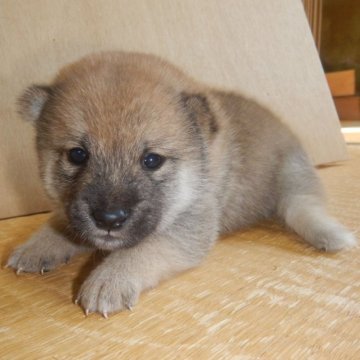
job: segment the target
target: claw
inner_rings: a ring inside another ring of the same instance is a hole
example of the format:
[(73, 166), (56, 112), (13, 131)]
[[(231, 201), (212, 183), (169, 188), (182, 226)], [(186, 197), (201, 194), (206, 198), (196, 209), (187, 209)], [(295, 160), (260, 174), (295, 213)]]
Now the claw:
[(8, 264), (6, 264), (2, 267), (5, 269), (9, 268), (11, 266)]
[(126, 305), (126, 307), (128, 310), (132, 312), (133, 311), (133, 307), (130, 305)]
[(41, 275), (44, 275), (45, 269), (43, 266), (40, 271)]
[(108, 319), (108, 315), (107, 312), (103, 312), (102, 314), (105, 319)]
[(85, 309), (85, 316), (87, 317), (89, 314), (89, 309)]
[(22, 271), (23, 270), (21, 267), (16, 270), (16, 275), (19, 275)]
[(79, 302), (79, 298), (76, 298), (74, 301), (75, 305), (78, 305)]

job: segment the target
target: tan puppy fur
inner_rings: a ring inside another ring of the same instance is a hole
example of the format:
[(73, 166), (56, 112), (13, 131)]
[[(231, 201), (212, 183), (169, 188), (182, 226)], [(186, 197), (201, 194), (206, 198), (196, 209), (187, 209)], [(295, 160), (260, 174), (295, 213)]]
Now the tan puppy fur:
[(142, 290), (155, 286), (162, 279), (199, 264), (220, 234), (240, 229), (265, 218), (276, 217), (303, 237), (305, 241), (319, 249), (334, 251), (355, 245), (354, 236), (327, 215), (323, 205), (322, 188), (308, 158), (296, 138), (272, 113), (255, 102), (237, 94), (212, 89), (196, 82), (168, 63), (154, 56), (133, 53), (109, 52), (89, 56), (64, 68), (50, 86), (31, 86), (19, 100), (21, 115), (35, 124), (41, 175), (47, 192), (53, 201), (56, 209), (53, 219), (11, 255), (8, 264), (19, 272), (41, 272), (50, 270), (67, 261), (74, 255), (89, 249), (109, 250), (108, 256), (93, 271), (83, 285), (78, 295), (78, 303), (88, 312), (110, 313), (134, 306)]

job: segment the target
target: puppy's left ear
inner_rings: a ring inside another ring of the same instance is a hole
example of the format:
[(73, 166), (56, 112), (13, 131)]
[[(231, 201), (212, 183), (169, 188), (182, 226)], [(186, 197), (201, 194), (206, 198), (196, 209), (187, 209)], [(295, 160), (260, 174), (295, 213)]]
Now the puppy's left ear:
[(204, 133), (211, 139), (215, 135), (218, 130), (218, 125), (214, 114), (211, 108), (210, 104), (206, 95), (197, 93), (193, 94), (183, 92), (181, 95), (181, 103), (191, 121), (201, 128)]
[(24, 120), (34, 122), (39, 118), (45, 105), (49, 98), (51, 93), (51, 88), (47, 86), (31, 85), (33, 86), (28, 87), (19, 98), (17, 102), (18, 108), (18, 112)]

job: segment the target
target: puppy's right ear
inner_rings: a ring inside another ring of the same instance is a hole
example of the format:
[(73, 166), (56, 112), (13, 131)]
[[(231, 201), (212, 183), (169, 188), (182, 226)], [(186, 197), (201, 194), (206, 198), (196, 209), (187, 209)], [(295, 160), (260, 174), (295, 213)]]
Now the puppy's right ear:
[(49, 98), (51, 91), (51, 87), (34, 85), (27, 88), (19, 98), (17, 103), (18, 107), (18, 112), (24, 120), (34, 122), (39, 118), (46, 103)]

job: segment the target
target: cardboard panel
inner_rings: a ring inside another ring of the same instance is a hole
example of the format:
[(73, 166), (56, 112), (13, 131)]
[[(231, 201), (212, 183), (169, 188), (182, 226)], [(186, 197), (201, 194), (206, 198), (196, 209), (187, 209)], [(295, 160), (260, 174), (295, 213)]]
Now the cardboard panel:
[(0, 120), (1, 124), (0, 143), (0, 218), (35, 212), (49, 208), (40, 188), (36, 167), (36, 160), (32, 143), (33, 131), (30, 125), (21, 124), (15, 112), (15, 100), (22, 89), (31, 83), (44, 83), (49, 82), (60, 66), (90, 52), (111, 49), (133, 50), (158, 54), (184, 68), (197, 79), (218, 86), (241, 91), (262, 101), (277, 112), (301, 138), (314, 163), (325, 163), (344, 159), (346, 155), (337, 117), (304, 13), (301, 1), (275, 0), (186, 0), (178, 1), (156, 0), (65, 0), (59, 1), (37, 0), (0, 0)]

